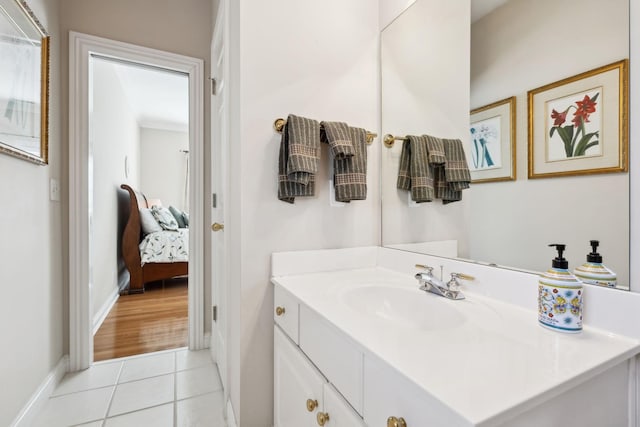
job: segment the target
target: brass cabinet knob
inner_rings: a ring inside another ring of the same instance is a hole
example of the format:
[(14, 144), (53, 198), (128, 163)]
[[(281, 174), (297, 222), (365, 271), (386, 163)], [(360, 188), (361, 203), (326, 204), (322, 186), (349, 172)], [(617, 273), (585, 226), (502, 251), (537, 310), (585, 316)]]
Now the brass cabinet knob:
[(220, 231), (224, 229), (224, 224), (219, 223), (215, 222), (214, 222), (211, 227), (212, 231), (216, 232)]
[(307, 399), (306, 404), (307, 409), (309, 412), (313, 412), (318, 406), (318, 402), (317, 400)]
[(398, 418), (392, 416), (388, 418), (387, 423), (387, 427), (407, 427), (407, 425), (405, 421), (402, 417)]
[(328, 413), (319, 412), (317, 415), (317, 421), (318, 425), (323, 426), (328, 422), (330, 418)]
[(285, 312), (285, 308), (283, 307), (278, 306), (275, 311), (277, 316), (282, 316)]

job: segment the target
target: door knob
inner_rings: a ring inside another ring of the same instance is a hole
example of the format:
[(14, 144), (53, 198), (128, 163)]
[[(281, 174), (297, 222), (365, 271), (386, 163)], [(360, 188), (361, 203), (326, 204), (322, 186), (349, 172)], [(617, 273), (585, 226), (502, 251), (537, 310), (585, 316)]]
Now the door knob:
[(313, 412), (318, 406), (318, 402), (317, 400), (307, 399), (306, 406), (306, 407), (309, 412)]
[(215, 232), (220, 231), (224, 229), (224, 224), (219, 223), (215, 222), (214, 222), (211, 227), (211, 229)]

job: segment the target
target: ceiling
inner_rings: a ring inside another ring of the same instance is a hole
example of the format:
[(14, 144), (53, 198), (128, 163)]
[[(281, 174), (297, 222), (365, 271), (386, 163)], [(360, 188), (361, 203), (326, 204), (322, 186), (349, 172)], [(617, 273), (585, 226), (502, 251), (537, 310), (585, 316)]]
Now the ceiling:
[(471, 23), (475, 22), (485, 16), (491, 12), (495, 9), (508, 2), (510, 0), (471, 0)]
[(140, 127), (187, 132), (189, 120), (189, 105), (188, 76), (182, 73), (134, 64), (110, 60), (104, 60), (114, 69), (122, 85), (131, 109), (135, 115)]

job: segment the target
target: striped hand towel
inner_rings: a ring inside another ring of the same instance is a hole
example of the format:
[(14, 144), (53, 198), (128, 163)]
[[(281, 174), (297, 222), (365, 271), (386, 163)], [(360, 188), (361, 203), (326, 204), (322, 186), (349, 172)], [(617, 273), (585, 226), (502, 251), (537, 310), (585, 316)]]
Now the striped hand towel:
[(282, 133), (279, 156), (278, 169), (278, 199), (293, 204), (296, 196), (313, 196), (315, 192), (315, 175), (317, 171), (320, 151), (320, 128), (318, 122), (310, 119), (289, 115)]
[(435, 196), (434, 186), (433, 169), (428, 160), (427, 136), (408, 136), (403, 143), (400, 161), (397, 184), (397, 188), (411, 191), (412, 200), (419, 203), (432, 201)]
[(367, 156), (366, 133), (365, 129), (348, 127), (348, 129), (353, 150), (353, 155), (341, 158), (334, 158), (334, 184), (336, 201), (345, 202), (349, 202), (353, 200), (365, 200), (367, 195), (367, 186), (366, 182), (367, 172)]
[(462, 190), (469, 188), (471, 178), (462, 143), (459, 139), (443, 139), (446, 161), (444, 168), (444, 180), (446, 183), (446, 187), (441, 195), (444, 204), (462, 200)]
[(320, 123), (314, 120), (293, 115), (289, 115), (286, 124), (286, 129), (289, 134), (289, 148), (287, 162), (287, 176), (290, 181), (307, 185), (311, 176), (317, 173), (320, 154)]
[(321, 130), (321, 141), (328, 143), (335, 159), (343, 159), (354, 155), (354, 149), (351, 138), (349, 127), (346, 123), (340, 122), (320, 122)]

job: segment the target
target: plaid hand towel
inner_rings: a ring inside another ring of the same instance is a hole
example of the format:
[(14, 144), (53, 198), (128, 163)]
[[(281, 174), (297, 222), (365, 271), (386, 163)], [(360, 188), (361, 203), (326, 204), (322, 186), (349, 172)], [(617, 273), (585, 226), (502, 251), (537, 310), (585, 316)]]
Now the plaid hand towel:
[(348, 157), (338, 158), (334, 158), (334, 179), (335, 195), (336, 201), (345, 202), (349, 202), (352, 200), (365, 200), (367, 195), (366, 175), (367, 173), (367, 159), (366, 130), (359, 128), (348, 127), (351, 142), (353, 149), (353, 155)]
[(288, 115), (285, 129), (288, 133), (288, 150), (287, 167), (286, 171), (288, 180), (307, 185), (312, 175), (316, 174), (318, 170), (318, 164), (320, 156), (320, 126), (318, 121), (292, 115)]
[(441, 196), (444, 204), (462, 200), (462, 190), (469, 188), (471, 178), (462, 143), (459, 139), (454, 140), (450, 139), (443, 140), (446, 160), (444, 167), (444, 180), (446, 184), (445, 188), (442, 192)]
[(354, 155), (354, 149), (351, 139), (349, 127), (346, 123), (340, 122), (321, 122), (321, 141), (328, 143), (335, 159), (343, 159)]
[(317, 172), (320, 146), (319, 123), (316, 121), (290, 115), (283, 130), (279, 153), (278, 172), (278, 199), (293, 204), (296, 196), (313, 196), (315, 192), (315, 173)]
[(417, 203), (428, 202), (432, 201), (435, 195), (434, 188), (433, 167), (428, 163), (427, 136), (408, 136), (403, 143), (400, 161), (397, 184), (397, 189), (410, 190), (412, 199)]

